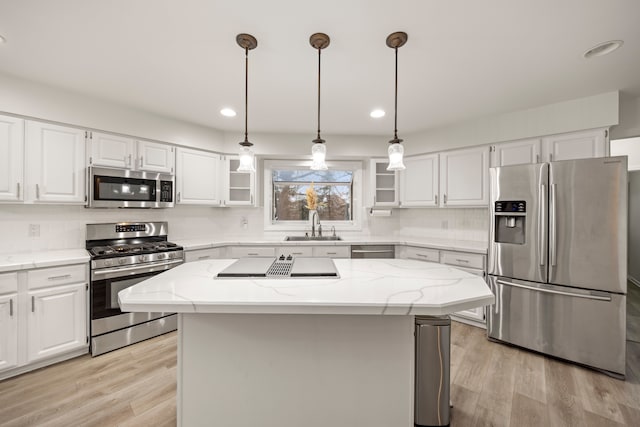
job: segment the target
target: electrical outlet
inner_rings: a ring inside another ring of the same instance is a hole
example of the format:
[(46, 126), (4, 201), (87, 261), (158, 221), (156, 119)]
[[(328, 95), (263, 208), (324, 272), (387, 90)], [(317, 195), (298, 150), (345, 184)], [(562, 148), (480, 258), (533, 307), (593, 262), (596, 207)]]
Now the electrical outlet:
[(28, 233), (29, 237), (40, 237), (40, 224), (29, 224), (29, 226)]
[(241, 225), (243, 229), (247, 229), (248, 227), (248, 218), (246, 216), (242, 216), (241, 219)]

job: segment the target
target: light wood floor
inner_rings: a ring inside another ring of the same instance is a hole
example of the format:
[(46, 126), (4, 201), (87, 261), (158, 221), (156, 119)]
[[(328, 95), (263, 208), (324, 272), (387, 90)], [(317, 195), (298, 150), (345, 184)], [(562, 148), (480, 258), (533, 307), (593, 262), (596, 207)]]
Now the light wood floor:
[[(488, 342), (482, 329), (452, 322), (451, 397), (453, 405), (451, 426), (640, 426), (640, 344), (629, 342), (627, 348), (627, 381), (620, 381), (590, 370), (504, 345)], [(176, 386), (176, 334), (172, 333), (95, 358), (85, 356), (0, 382), (0, 426), (173, 426), (176, 422), (175, 390)]]

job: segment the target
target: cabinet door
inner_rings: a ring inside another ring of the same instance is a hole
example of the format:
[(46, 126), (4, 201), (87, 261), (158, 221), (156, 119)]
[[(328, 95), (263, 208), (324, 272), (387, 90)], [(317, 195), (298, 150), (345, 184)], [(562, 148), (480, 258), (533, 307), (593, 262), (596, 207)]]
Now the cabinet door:
[(82, 283), (32, 291), (27, 294), (29, 299), (28, 304), (29, 309), (28, 318), (28, 348), (27, 352), (29, 362), (45, 358), (83, 347), (87, 345), (87, 309), (86, 284)]
[(0, 116), (0, 201), (23, 201), (23, 161), (24, 139), (24, 120), (8, 116)]
[(588, 158), (603, 157), (607, 155), (608, 137), (608, 129), (596, 129), (593, 130), (556, 135), (543, 138), (543, 158), (547, 161), (556, 161)]
[(137, 141), (137, 169), (139, 170), (156, 172), (172, 174), (174, 172), (175, 162), (175, 151), (173, 146), (166, 144), (148, 141)]
[(396, 171), (387, 171), (388, 159), (372, 159), (370, 163), (371, 174), (370, 175), (370, 182), (372, 202), (372, 206), (389, 207), (398, 206), (398, 176)]
[[(456, 312), (455, 315), (467, 318), (483, 323), (485, 323), (485, 306), (464, 310), (465, 311)], [(485, 276), (483, 270), (456, 267), (459, 269), (478, 276), (484, 278)]]
[(440, 154), (440, 190), (441, 198), (440, 207), (455, 206), (488, 206), (488, 146), (444, 152)]
[(541, 160), (540, 156), (541, 152), (541, 140), (537, 138), (535, 139), (528, 139), (499, 144), (492, 146), (491, 167), (507, 166), (514, 165), (539, 163)]
[(17, 294), (12, 294), (0, 296), (0, 371), (17, 366), (18, 356), (18, 336), (17, 331), (18, 327), (17, 320)]
[(178, 148), (177, 153), (176, 186), (177, 184), (177, 204), (188, 204), (214, 206), (219, 206), (221, 202), (219, 186), (221, 159), (219, 155), (204, 151), (188, 149)]
[(238, 172), (239, 160), (238, 156), (227, 156), (225, 160), (225, 167), (223, 171), (225, 176), (224, 183), (224, 189), (225, 199), (224, 204), (230, 206), (253, 206), (255, 198), (254, 196), (255, 190), (255, 172)]
[(90, 146), (90, 159), (89, 164), (97, 166), (101, 166), (123, 168), (132, 168), (134, 160), (134, 140), (130, 138), (95, 132), (90, 132), (89, 144)]
[(406, 207), (413, 207), (438, 206), (439, 171), (437, 154), (407, 158), (403, 159), (406, 169), (399, 172), (400, 180), (400, 205)]
[(85, 131), (79, 129), (32, 121), (26, 121), (26, 189), (25, 200), (36, 203), (84, 204), (85, 200)]
[(439, 262), (439, 250), (435, 249), (426, 248), (411, 246), (406, 246), (402, 245), (396, 247), (396, 257), (404, 259), (410, 259), (428, 262)]
[(211, 248), (195, 250), (186, 251), (184, 252), (185, 258), (185, 262), (190, 262), (206, 260), (213, 259), (219, 259), (224, 258), (223, 254), (224, 248), (217, 247), (219, 248)]

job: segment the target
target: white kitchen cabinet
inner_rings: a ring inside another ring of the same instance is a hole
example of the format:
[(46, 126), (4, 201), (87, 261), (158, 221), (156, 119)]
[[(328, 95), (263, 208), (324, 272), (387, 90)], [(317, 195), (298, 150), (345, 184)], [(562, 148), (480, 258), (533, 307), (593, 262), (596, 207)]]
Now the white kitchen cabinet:
[(136, 170), (173, 174), (175, 166), (175, 148), (168, 144), (161, 143), (150, 141), (137, 141), (137, 151)]
[(371, 159), (370, 164), (370, 176), (371, 198), (372, 206), (381, 207), (394, 207), (399, 205), (398, 182), (398, 175), (396, 171), (387, 171), (388, 159)]
[(286, 257), (290, 255), (294, 257), (313, 257), (313, 248), (310, 246), (290, 246), (280, 246), (276, 248), (276, 256), (279, 257), (283, 255)]
[(0, 371), (4, 371), (16, 367), (18, 364), (18, 302), (17, 296), (18, 286), (18, 280), (17, 273), (4, 273), (0, 275)]
[(541, 138), (532, 138), (498, 144), (491, 146), (491, 167), (510, 166), (510, 165), (531, 164), (541, 162)]
[(89, 165), (122, 168), (132, 168), (134, 164), (135, 148), (135, 141), (131, 138), (97, 132), (89, 132), (88, 139), (90, 156)]
[(440, 153), (440, 207), (461, 206), (488, 206), (488, 158), (489, 151), (488, 147), (475, 147), (466, 149), (456, 150)]
[(259, 257), (275, 257), (276, 249), (275, 247), (259, 247), (237, 246), (232, 246), (228, 248), (228, 257), (231, 258)]
[[(452, 251), (440, 251), (440, 263), (450, 265), (472, 274), (485, 278), (485, 256), (481, 254)], [(455, 313), (455, 315), (485, 324), (485, 307), (478, 307), (476, 308), (470, 309)]]
[(223, 181), (223, 198), (225, 206), (255, 206), (255, 193), (256, 183), (255, 185), (256, 176), (255, 172), (241, 172), (237, 171), (239, 164), (239, 156), (224, 156), (224, 168), (223, 173), (225, 178)]
[(542, 143), (543, 157), (544, 161), (556, 161), (586, 158), (603, 157), (608, 155), (608, 146), (609, 142), (608, 133), (608, 129), (604, 128), (598, 129), (554, 135), (543, 138)]
[(439, 154), (431, 154), (405, 158), (404, 162), (406, 169), (399, 172), (400, 184), (400, 206), (407, 207), (431, 207), (438, 206), (439, 188)]
[(25, 143), (26, 170), (25, 201), (35, 203), (85, 204), (85, 130), (35, 121), (26, 121)]
[(24, 127), (24, 120), (17, 118), (8, 116), (0, 115), (0, 201), (18, 202), (23, 200), (23, 183)]
[(89, 157), (88, 165), (101, 166), (171, 174), (174, 170), (175, 164), (175, 150), (172, 145), (153, 141), (137, 140), (132, 138), (92, 131), (88, 133)]
[(398, 245), (396, 248), (396, 257), (403, 259), (410, 259), (429, 262), (439, 262), (440, 255), (439, 254), (439, 250), (435, 249), (404, 245)]
[(185, 262), (189, 262), (206, 260), (213, 259), (220, 259), (224, 258), (225, 248), (218, 247), (216, 248), (210, 248), (194, 250), (189, 250), (184, 252), (185, 256)]
[(176, 199), (176, 204), (186, 204), (212, 206), (219, 206), (223, 203), (220, 194), (221, 166), (222, 160), (220, 155), (200, 150), (189, 149), (181, 147), (177, 148), (176, 181), (177, 194)]
[(312, 247), (312, 256), (317, 257), (340, 258), (350, 258), (351, 256), (350, 246), (316, 246)]
[(30, 311), (27, 324), (28, 346), (27, 355), (29, 363), (45, 358), (87, 346), (87, 330), (86, 326), (87, 308), (87, 283), (79, 283), (69, 285), (50, 287), (35, 290), (28, 293)]

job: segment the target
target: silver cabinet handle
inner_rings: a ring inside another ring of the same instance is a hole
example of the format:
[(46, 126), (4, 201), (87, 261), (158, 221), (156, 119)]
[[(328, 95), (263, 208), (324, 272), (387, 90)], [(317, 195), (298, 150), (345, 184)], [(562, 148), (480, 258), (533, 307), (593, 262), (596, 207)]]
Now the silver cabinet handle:
[(436, 194), (435, 197), (435, 204), (437, 207), (438, 203), (438, 194)]
[(250, 197), (250, 204), (253, 205), (253, 194), (251, 194)]
[(132, 163), (132, 156), (130, 153), (128, 156), (128, 163), (127, 163), (130, 167)]
[(64, 274), (66, 275), (55, 276), (51, 276), (46, 279), (48, 280), (60, 280), (68, 278), (70, 278), (73, 276), (70, 274)]
[(301, 252), (293, 252), (290, 254), (295, 255), (303, 255), (303, 253)]
[(568, 292), (551, 289), (540, 288), (518, 284), (501, 280), (497, 280), (496, 282), (503, 285), (511, 286), (534, 291), (544, 293), (554, 294), (567, 296), (581, 298), (604, 301), (611, 301), (611, 296), (606, 296), (595, 295), (592, 293), (588, 293), (588, 291), (584, 291), (587, 293)]
[(142, 167), (143, 165), (143, 156), (140, 156), (139, 163), (139, 167)]
[(469, 263), (469, 260), (460, 259), (456, 258), (455, 260), (462, 263)]
[(21, 185), (19, 181), (17, 184), (17, 197), (19, 200), (20, 196), (21, 190)]
[(13, 299), (11, 299), (9, 300), (10, 306), (10, 317), (13, 317)]
[(258, 253), (249, 253), (246, 255), (251, 256), (258, 256)]
[(536, 154), (536, 163), (539, 163), (539, 154)]
[(546, 237), (545, 233), (546, 223), (545, 225), (546, 201), (547, 197), (546, 190), (546, 185), (542, 184), (540, 187), (539, 199), (538, 226), (538, 230), (539, 236), (538, 241), (539, 249), (540, 265), (543, 266), (546, 264), (545, 255)]
[(39, 184), (36, 184), (36, 199), (40, 200), (40, 191)]
[(327, 255), (337, 255), (337, 252), (326, 252)]
[(447, 203), (447, 194), (444, 194), (443, 197), (443, 201), (446, 206)]
[(180, 202), (181, 200), (181, 192), (178, 192), (177, 197), (177, 202)]
[(355, 249), (350, 252), (355, 253), (364, 253), (362, 254), (369, 253), (373, 253), (371, 254), (378, 253), (393, 253), (393, 250), (361, 250)]
[(34, 312), (35, 312), (35, 298), (33, 295), (31, 298), (31, 311)]
[(210, 258), (210, 255), (202, 255), (204, 256), (199, 256), (198, 258), (199, 260), (208, 259)]

